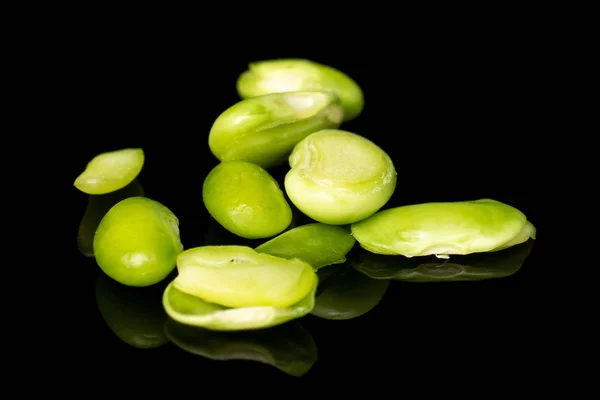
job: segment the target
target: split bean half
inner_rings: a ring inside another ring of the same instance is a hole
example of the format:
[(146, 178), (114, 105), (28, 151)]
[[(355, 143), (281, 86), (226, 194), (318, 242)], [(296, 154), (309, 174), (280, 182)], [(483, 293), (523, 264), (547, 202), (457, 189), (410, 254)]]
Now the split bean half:
[(169, 316), (180, 323), (216, 330), (233, 330), (258, 329), (278, 325), (309, 313), (314, 305), (314, 295), (319, 281), (311, 265), (297, 259), (290, 260), (256, 252), (253, 248), (242, 246), (203, 246), (185, 251), (177, 259), (178, 275), (165, 291), (163, 302)]
[(296, 145), (289, 159), (290, 169), (285, 178), (284, 184), (286, 192), (294, 205), (303, 213), (314, 220), (325, 224), (338, 225), (349, 224), (369, 217), (379, 210), (390, 198), (395, 190), (397, 175), (393, 162), (383, 150), (371, 141), (359, 135), (341, 130), (322, 130), (308, 136)]
[(471, 201), (449, 202), (436, 202), (402, 206), (381, 211), (362, 221), (352, 224), (352, 234), (364, 249), (374, 253), (389, 255), (401, 255), (408, 257), (434, 255), (446, 258), (450, 255), (463, 255), (472, 253), (485, 252), (501, 249), (521, 243), (535, 236), (535, 229), (522, 212), (511, 206), (492, 199), (482, 199)]
[(272, 237), (284, 231), (292, 223), (292, 211), (278, 183), (268, 172), (259, 166), (248, 162), (238, 161), (224, 161), (211, 170), (204, 182), (202, 195), (205, 206), (211, 216), (230, 232), (247, 239), (256, 239)]
[(349, 121), (355, 118), (362, 112), (364, 105), (364, 93), (358, 84), (346, 74), (332, 67), (305, 59), (276, 59), (250, 63), (248, 69), (239, 76), (237, 83), (237, 89), (241, 98), (248, 98), (273, 93), (300, 91), (317, 91), (332, 92), (340, 99), (344, 112), (344, 120)]
[(93, 195), (98, 195), (113, 192), (126, 186), (132, 182), (140, 173), (144, 165), (145, 157), (143, 150), (139, 148), (128, 148), (99, 154), (92, 159), (87, 165), (85, 169), (75, 180), (74, 186), (82, 192)]
[(310, 134), (323, 129), (337, 128), (343, 120), (343, 112), (339, 100), (334, 94), (325, 92), (289, 92), (269, 94), (242, 100), (225, 111), (215, 121), (210, 131), (208, 141), (211, 152), (221, 161), (247, 161), (258, 165), (266, 169), (286, 163), (289, 155), (296, 144)]
[(346, 255), (352, 248), (356, 242), (348, 228), (317, 223), (311, 223), (294, 228), (256, 247), (256, 251), (262, 253), (266, 253), (271, 255), (288, 259), (298, 258), (313, 266), (314, 270), (333, 264), (340, 264), (346, 261)]
[(97, 263), (106, 274), (115, 280), (125, 285), (142, 287), (156, 284), (168, 276), (176, 268), (176, 258), (183, 249), (180, 239), (178, 218), (166, 207), (159, 202), (143, 197), (131, 197), (121, 201), (111, 208), (101, 220), (94, 237), (93, 249)]

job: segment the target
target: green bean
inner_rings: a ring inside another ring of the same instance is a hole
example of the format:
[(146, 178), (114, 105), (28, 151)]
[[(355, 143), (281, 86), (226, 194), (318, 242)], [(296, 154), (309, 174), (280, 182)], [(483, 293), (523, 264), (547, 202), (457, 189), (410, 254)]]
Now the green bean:
[(466, 255), (453, 256), (451, 260), (438, 260), (427, 257), (419, 257), (409, 258), (402, 256), (379, 255), (364, 250), (360, 256), (360, 260), (353, 266), (356, 270), (373, 279), (390, 279), (411, 282), (438, 282), (461, 281), (477, 281), (507, 277), (515, 274), (520, 270), (532, 250), (534, 241), (530, 240), (513, 246), (502, 251), (477, 253)]
[(339, 130), (323, 130), (310, 135), (296, 145), (290, 157), (290, 169), (285, 178), (285, 189), (291, 201), (303, 213), (318, 222), (334, 225), (349, 224), (367, 218), (379, 210), (391, 198), (396, 186), (396, 171), (391, 159), (382, 149), (369, 140), (351, 132)]
[(126, 198), (140, 196), (144, 196), (144, 191), (142, 186), (136, 178), (130, 184), (123, 188), (113, 192), (101, 195), (89, 195), (88, 202), (78, 229), (77, 242), (79, 250), (85, 255), (89, 257), (94, 257), (93, 246), (94, 236), (97, 228), (104, 215), (116, 204), (120, 201)]
[(479, 199), (481, 200), (454, 202), (436, 202), (403, 206), (385, 210), (352, 225), (352, 234), (363, 248), (374, 253), (390, 255), (402, 255), (408, 257), (434, 255), (446, 258), (450, 255), (459, 255), (503, 249), (507, 245), (514, 245), (535, 236), (533, 225), (528, 225), (526, 216), (516, 208), (492, 199)]
[(145, 157), (143, 150), (138, 148), (128, 148), (99, 154), (92, 159), (87, 165), (85, 169), (75, 180), (74, 186), (81, 191), (88, 194), (95, 195), (110, 193), (125, 187), (137, 177), (143, 168)]
[(97, 280), (96, 289), (96, 299), (98, 308), (104, 321), (119, 339), (133, 347), (143, 349), (148, 349), (160, 347), (168, 342), (164, 329), (164, 325), (167, 317), (161, 302), (161, 294), (164, 289), (161, 285), (144, 288), (138, 288), (121, 285), (101, 272)]
[(183, 249), (179, 234), (179, 223), (177, 218), (168, 208), (156, 201), (142, 197), (131, 197), (121, 201), (111, 208), (101, 221), (94, 237), (93, 248), (98, 265), (108, 276), (125, 285), (132, 286), (149, 286), (159, 282), (169, 275), (176, 267), (176, 257)]
[(294, 321), (275, 327), (258, 331), (226, 332), (218, 332), (182, 324), (170, 319), (165, 326), (166, 333), (171, 342), (186, 352), (204, 357), (209, 359), (222, 361), (229, 360), (245, 360), (264, 363), (290, 375), (298, 377), (305, 375), (316, 363), (318, 356), (318, 350), (312, 336), (298, 322)]
[(355, 118), (362, 112), (364, 105), (364, 93), (358, 84), (346, 74), (332, 67), (304, 59), (277, 59), (250, 63), (248, 70), (240, 75), (237, 82), (237, 89), (241, 98), (249, 98), (271, 93), (302, 91), (319, 91), (332, 92), (340, 99), (344, 112), (344, 121), (349, 121)]
[(351, 268), (352, 262), (328, 267), (317, 271), (321, 283), (315, 301), (315, 305), (311, 314), (320, 318), (334, 320), (347, 320), (362, 316), (377, 306), (386, 293), (390, 280), (373, 280)]
[(245, 161), (256, 164), (266, 169), (285, 163), (295, 144), (310, 134), (323, 129), (339, 127), (343, 119), (343, 112), (339, 100), (334, 94), (322, 92), (293, 92), (291, 93), (274, 93), (246, 99), (239, 102), (228, 109), (217, 118), (211, 129), (208, 142), (211, 152), (221, 161)]
[(284, 231), (292, 221), (292, 211), (279, 185), (268, 172), (259, 166), (247, 162), (237, 161), (226, 161), (219, 164), (208, 174), (203, 185), (203, 200), (206, 208), (212, 217), (230, 232), (247, 239), (255, 239), (272, 237)]
[(283, 233), (267, 242), (266, 242), (255, 248), (257, 252), (265, 253), (279, 257), (290, 259), (297, 258), (302, 260), (313, 266), (314, 269), (318, 269), (328, 265), (344, 263), (346, 260), (346, 254), (351, 250), (355, 243), (355, 239), (351, 235), (349, 230), (338, 226), (332, 226), (319, 223), (313, 223), (300, 226)]

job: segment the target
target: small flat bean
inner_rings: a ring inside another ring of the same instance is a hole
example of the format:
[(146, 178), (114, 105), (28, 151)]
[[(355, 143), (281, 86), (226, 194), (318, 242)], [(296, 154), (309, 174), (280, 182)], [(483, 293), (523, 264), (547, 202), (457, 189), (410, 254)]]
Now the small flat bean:
[(175, 269), (177, 256), (183, 249), (179, 234), (178, 219), (168, 208), (156, 201), (142, 197), (131, 197), (121, 201), (111, 208), (101, 221), (94, 237), (93, 248), (98, 265), (108, 276), (125, 285), (132, 286), (149, 286), (160, 282)]
[(304, 59), (277, 59), (251, 63), (246, 71), (239, 76), (237, 83), (237, 89), (240, 97), (245, 98), (254, 97), (270, 93), (301, 91), (321, 91), (332, 92), (340, 99), (344, 112), (344, 120), (349, 121), (355, 118), (362, 112), (364, 105), (364, 93), (358, 84), (346, 74), (332, 67)]
[(211, 129), (208, 142), (211, 152), (221, 161), (247, 161), (258, 165), (266, 169), (285, 163), (295, 144), (310, 134), (323, 129), (338, 128), (343, 119), (343, 112), (339, 100), (334, 94), (325, 92), (292, 92), (290, 93), (274, 93), (246, 99), (239, 102), (228, 109), (217, 118)]
[(208, 302), (198, 297), (183, 292), (175, 288), (172, 281), (167, 287), (163, 295), (163, 305), (168, 315), (174, 320), (182, 324), (204, 328), (217, 331), (234, 331), (262, 329), (276, 326), (307, 315), (314, 307), (315, 294), (317, 286), (316, 282), (307, 296), (297, 303), (289, 307), (284, 308), (272, 307), (254, 307), (230, 308)]
[(225, 161), (216, 166), (207, 176), (203, 185), (203, 200), (206, 208), (212, 217), (230, 232), (247, 239), (256, 239), (272, 237), (284, 231), (292, 221), (292, 211), (279, 185), (268, 172), (259, 166), (251, 163), (239, 161)]
[(271, 307), (284, 308), (292, 306), (304, 298), (310, 291), (318, 279), (310, 264), (297, 259), (290, 260), (256, 252), (251, 247), (239, 246), (205, 246), (186, 250), (177, 257), (178, 275), (174, 281), (174, 287), (183, 292), (200, 298), (208, 302), (232, 308), (255, 307)]
[(344, 263), (346, 260), (346, 255), (352, 248), (356, 242), (348, 229), (342, 227), (327, 225), (319, 223), (313, 223), (300, 226), (283, 233), (267, 242), (266, 242), (255, 248), (257, 252), (269, 254), (275, 256), (289, 259), (298, 258), (312, 265), (314, 269), (318, 269), (328, 265)]
[(289, 159), (290, 169), (285, 178), (285, 189), (290, 199), (300, 211), (318, 222), (334, 225), (343, 225), (362, 220), (374, 214), (391, 198), (396, 186), (396, 170), (390, 157), (378, 146), (364, 137), (343, 130), (323, 130), (310, 135), (296, 145)]
[[(450, 255), (457, 255), (491, 251), (501, 247), (508, 243), (512, 245), (525, 241), (534, 231), (527, 224), (526, 216), (516, 208), (492, 199), (479, 199), (481, 200), (454, 202), (436, 202), (403, 206), (381, 211), (367, 219), (353, 224), (351, 228), (354, 236), (363, 248), (374, 253), (390, 255), (402, 255), (408, 257), (434, 255), (446, 258)], [(529, 235), (523, 234), (524, 229)]]
[(143, 168), (145, 157), (143, 150), (138, 148), (128, 148), (99, 154), (92, 159), (87, 165), (85, 169), (75, 180), (74, 186), (82, 192), (93, 195), (106, 194), (120, 189), (126, 186), (134, 180), (139, 174)]

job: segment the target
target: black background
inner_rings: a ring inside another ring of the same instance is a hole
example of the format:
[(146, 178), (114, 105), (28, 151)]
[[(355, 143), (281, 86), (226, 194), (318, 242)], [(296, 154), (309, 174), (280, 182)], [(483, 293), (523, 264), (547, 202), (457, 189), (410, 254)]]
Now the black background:
[[(465, 43), (437, 43), (427, 46), (374, 49), (368, 42), (346, 49), (313, 50), (308, 47), (238, 45), (234, 53), (220, 46), (198, 49), (185, 42), (142, 39), (132, 35), (121, 39), (87, 38), (71, 47), (76, 55), (66, 67), (69, 81), (69, 119), (65, 130), (78, 135), (77, 151), (69, 152), (72, 182), (95, 154), (126, 147), (143, 147), (147, 158), (140, 178), (147, 196), (168, 206), (179, 218), (183, 245), (188, 248), (201, 245), (210, 220), (201, 200), (203, 178), (217, 162), (208, 149), (207, 134), (218, 115), (239, 100), (235, 87), (236, 80), (251, 61), (289, 57), (307, 58), (338, 68), (356, 80), (365, 93), (365, 109), (358, 118), (339, 127), (370, 138), (390, 154), (398, 171), (398, 185), (390, 204), (493, 198), (520, 208), (538, 228), (538, 241), (522, 269), (512, 277), (473, 283), (425, 284), (392, 284), (380, 305), (363, 317), (348, 321), (328, 321), (309, 316), (302, 321), (319, 347), (319, 362), (302, 380), (325, 382), (340, 373), (348, 379), (379, 379), (409, 370), (453, 368), (456, 363), (469, 366), (469, 374), (509, 362), (513, 372), (539, 362), (537, 336), (542, 327), (543, 287), (548, 277), (540, 258), (544, 247), (545, 207), (540, 193), (545, 184), (540, 168), (539, 123), (545, 112), (541, 104), (544, 70), (532, 49), (489, 40)], [(76, 244), (77, 229), (86, 206), (87, 196), (71, 186), (68, 196), (72, 201), (69, 244), (73, 258), (71, 276), (81, 288), (78, 317), (71, 325), (86, 335), (79, 339), (78, 365), (120, 364), (132, 369), (188, 368), (203, 374), (203, 379), (255, 375), (269, 379), (295, 380), (272, 368), (251, 362), (214, 362), (187, 353), (170, 344), (155, 350), (137, 350), (120, 341), (103, 321), (95, 302), (95, 285), (99, 269), (92, 260), (79, 253)]]

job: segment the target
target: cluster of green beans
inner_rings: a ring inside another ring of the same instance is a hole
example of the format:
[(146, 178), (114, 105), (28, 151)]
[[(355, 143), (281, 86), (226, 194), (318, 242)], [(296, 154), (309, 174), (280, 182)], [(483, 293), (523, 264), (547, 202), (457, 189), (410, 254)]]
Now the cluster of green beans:
[[(205, 207), (219, 225), (239, 238), (267, 240), (257, 247), (232, 244), (207, 245), (184, 249), (180, 239), (178, 219), (167, 207), (136, 192), (135, 179), (141, 172), (145, 159), (143, 149), (125, 149), (97, 155), (75, 182), (76, 188), (91, 195), (120, 194), (113, 206), (80, 230), (81, 243), (93, 243), (82, 250), (94, 256), (101, 269), (114, 280), (128, 286), (150, 286), (162, 281), (176, 268), (178, 274), (166, 287), (163, 294), (163, 306), (169, 316), (180, 323), (215, 330), (246, 330), (272, 327), (311, 313), (319, 314), (315, 301), (321, 281), (318, 271), (325, 267), (343, 263), (356, 242), (369, 254), (400, 257), (405, 260), (430, 256), (442, 258), (500, 251), (535, 238), (535, 227), (519, 209), (492, 199), (415, 204), (381, 210), (396, 190), (397, 174), (393, 161), (377, 144), (359, 134), (339, 129), (342, 124), (359, 116), (364, 106), (363, 92), (355, 81), (337, 69), (304, 59), (283, 59), (253, 63), (238, 77), (237, 88), (241, 100), (217, 117), (208, 135), (208, 146), (220, 163), (209, 172), (203, 183), (202, 196)], [(268, 170), (285, 164), (289, 165), (282, 188)], [(294, 227), (292, 206), (314, 222)], [(354, 268), (373, 278), (372, 270), (363, 266)]]

